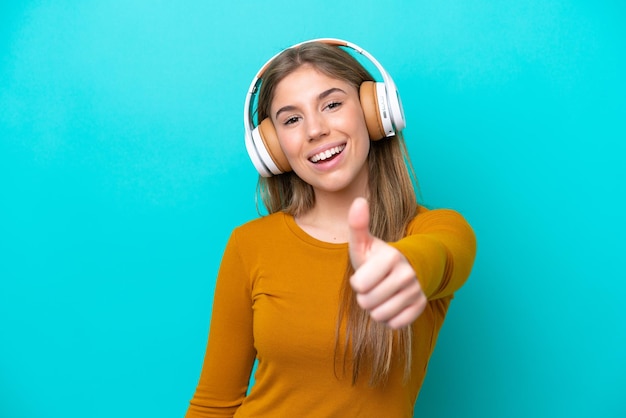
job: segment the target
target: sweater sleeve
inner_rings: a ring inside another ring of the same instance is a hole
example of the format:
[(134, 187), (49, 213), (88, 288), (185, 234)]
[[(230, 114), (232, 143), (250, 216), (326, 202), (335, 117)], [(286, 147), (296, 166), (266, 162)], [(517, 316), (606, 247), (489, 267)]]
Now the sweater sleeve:
[(203, 365), (198, 385), (187, 411), (186, 418), (215, 417), (232, 417), (246, 396), (250, 375), (256, 354), (253, 343), (252, 312), (251, 292), (249, 275), (239, 252), (235, 232), (229, 240), (224, 253), (217, 278), (209, 336)]
[(476, 253), (476, 241), (474, 233), (471, 227), (463, 217), (457, 212), (447, 209), (428, 210), (421, 208), (420, 212), (409, 225), (406, 237), (394, 243), (389, 243), (404, 255), (412, 266), (428, 300), (432, 300), (450, 296), (462, 286), (469, 277)]

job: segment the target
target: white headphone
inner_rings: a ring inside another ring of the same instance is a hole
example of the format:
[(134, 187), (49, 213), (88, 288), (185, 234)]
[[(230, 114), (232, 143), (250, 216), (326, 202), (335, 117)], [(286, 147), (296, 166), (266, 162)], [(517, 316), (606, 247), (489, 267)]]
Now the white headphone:
[[(340, 39), (322, 38), (303, 42), (295, 45), (290, 48), (298, 47), (306, 43), (317, 42), (349, 48), (364, 56), (376, 67), (382, 76), (383, 82), (364, 81), (360, 87), (360, 98), (370, 139), (377, 140), (394, 135), (406, 127), (406, 123), (400, 97), (394, 82), (391, 77), (374, 57), (363, 49), (352, 43)], [(269, 177), (292, 170), (279, 144), (275, 129), (269, 117), (262, 121), (255, 128), (253, 120), (253, 106), (254, 98), (262, 81), (263, 73), (269, 65), (280, 53), (278, 53), (265, 63), (251, 82), (246, 98), (244, 108), (244, 124), (246, 149), (253, 164), (261, 176)]]

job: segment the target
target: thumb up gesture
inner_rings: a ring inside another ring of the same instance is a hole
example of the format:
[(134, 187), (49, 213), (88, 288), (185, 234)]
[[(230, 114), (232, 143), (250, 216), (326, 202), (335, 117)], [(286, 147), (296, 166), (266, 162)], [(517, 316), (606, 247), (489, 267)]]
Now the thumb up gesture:
[(349, 253), (351, 262), (355, 272), (350, 279), (350, 283), (356, 294), (356, 298), (359, 305), (368, 312), (373, 320), (384, 323), (391, 328), (398, 329), (411, 324), (424, 311), (427, 301), (413, 269), (409, 262), (398, 250), (370, 234), (369, 227), (369, 206), (365, 198), (356, 198), (351, 207), (348, 215), (349, 237)]

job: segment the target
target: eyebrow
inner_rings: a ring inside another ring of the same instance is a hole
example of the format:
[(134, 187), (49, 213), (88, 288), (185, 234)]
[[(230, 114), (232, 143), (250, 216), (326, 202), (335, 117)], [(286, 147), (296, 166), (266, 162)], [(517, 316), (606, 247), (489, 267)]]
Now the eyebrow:
[[(329, 89), (324, 91), (318, 95), (318, 100), (322, 100), (329, 96), (330, 95), (336, 92), (344, 93), (346, 92), (342, 89), (335, 87)], [(275, 117), (277, 119), (280, 113), (292, 111), (296, 109), (296, 106), (292, 105), (289, 105), (282, 107), (276, 112)]]

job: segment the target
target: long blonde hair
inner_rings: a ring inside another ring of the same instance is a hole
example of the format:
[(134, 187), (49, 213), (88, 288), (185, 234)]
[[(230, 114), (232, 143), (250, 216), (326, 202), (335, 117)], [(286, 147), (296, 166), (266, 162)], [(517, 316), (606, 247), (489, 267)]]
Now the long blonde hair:
[[(400, 330), (394, 331), (384, 325), (371, 320), (370, 315), (358, 306), (355, 295), (349, 283), (349, 278), (354, 272), (348, 259), (338, 314), (335, 358), (342, 356), (343, 372), (348, 363), (352, 364), (352, 380), (354, 384), (363, 370), (370, 369), (369, 383), (374, 386), (385, 382), (390, 372), (393, 357), (398, 356), (404, 361), (404, 377), (408, 378), (411, 370), (412, 334), (410, 326)], [(378, 141), (372, 141), (368, 157), (369, 177), (370, 229), (373, 235), (387, 242), (396, 241), (405, 235), (407, 226), (417, 213), (417, 202), (415, 190), (415, 178), (402, 135), (398, 135)], [(328, 76), (346, 81), (358, 89), (362, 82), (374, 80), (370, 73), (354, 58), (342, 48), (312, 41), (284, 51), (273, 60), (264, 72), (258, 98), (257, 117), (259, 122), (270, 116), (270, 108), (276, 85), (285, 77), (304, 64), (309, 64)], [(292, 171), (268, 178), (259, 177), (258, 194), (269, 213), (283, 211), (295, 217), (305, 213), (315, 205), (315, 195), (312, 187), (301, 179)], [(345, 327), (345, 340), (340, 342), (341, 329)]]

